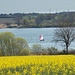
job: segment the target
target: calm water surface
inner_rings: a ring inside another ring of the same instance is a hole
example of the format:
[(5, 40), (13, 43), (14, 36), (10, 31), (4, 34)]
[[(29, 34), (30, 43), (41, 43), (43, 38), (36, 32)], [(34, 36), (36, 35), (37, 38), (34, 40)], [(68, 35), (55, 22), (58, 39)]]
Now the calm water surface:
[[(52, 47), (56, 47), (57, 49), (62, 50), (64, 47), (65, 46), (59, 43), (56, 43), (52, 41), (54, 37), (54, 33), (55, 29), (58, 29), (56, 28), (23, 28), (17, 29), (11, 28), (13, 29), (0, 29), (0, 33), (3, 32), (9, 31), (10, 32), (14, 33), (16, 37), (20, 37), (26, 39), (26, 40), (31, 48), (33, 44), (39, 44), (44, 48)], [(44, 38), (44, 41), (40, 41), (39, 38), (39, 36), (42, 34)], [(71, 48), (75, 48), (74, 42), (73, 42), (70, 47)]]

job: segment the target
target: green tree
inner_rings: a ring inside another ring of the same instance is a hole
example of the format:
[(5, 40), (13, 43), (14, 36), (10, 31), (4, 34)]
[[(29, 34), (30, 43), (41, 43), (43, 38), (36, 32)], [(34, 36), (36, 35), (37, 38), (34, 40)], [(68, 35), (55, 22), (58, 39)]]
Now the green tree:
[(19, 37), (17, 38), (16, 39), (16, 48), (17, 46), (16, 50), (17, 54), (22, 50), (26, 49), (25, 48), (29, 49), (29, 47), (27, 41), (24, 39)]
[(3, 50), (3, 51), (6, 55), (8, 51), (9, 54), (12, 54), (12, 48), (16, 42), (15, 41), (15, 35), (13, 33), (9, 32), (3, 32), (5, 33), (1, 33), (0, 36), (0, 49)]
[(74, 18), (71, 14), (67, 13), (68, 14), (61, 14), (56, 17), (58, 17), (57, 20), (58, 26), (63, 27), (72, 27), (73, 25)]
[(43, 15), (38, 15), (35, 19), (35, 24), (38, 25), (44, 20), (45, 16)]
[(21, 38), (16, 38), (14, 34), (11, 32), (4, 32), (0, 34), (0, 51), (1, 49), (3, 53), (4, 51), (5, 55), (15, 55), (19, 53), (19, 52), (25, 48), (29, 48), (27, 41)]
[(52, 14), (46, 14), (46, 20), (50, 20), (54, 18), (54, 15)]
[(23, 21), (23, 25), (24, 27), (28, 27), (29, 25), (29, 21), (28, 20), (24, 18)]

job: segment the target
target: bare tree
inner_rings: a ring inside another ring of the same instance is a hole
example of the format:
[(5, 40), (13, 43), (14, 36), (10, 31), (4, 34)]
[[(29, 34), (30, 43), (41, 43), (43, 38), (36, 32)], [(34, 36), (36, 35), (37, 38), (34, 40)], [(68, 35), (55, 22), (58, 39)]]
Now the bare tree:
[(58, 28), (55, 32), (54, 37), (55, 35), (54, 41), (59, 42), (65, 43), (66, 49), (66, 54), (68, 54), (68, 48), (70, 45), (75, 39), (75, 29), (71, 27), (68, 27), (64, 28)]

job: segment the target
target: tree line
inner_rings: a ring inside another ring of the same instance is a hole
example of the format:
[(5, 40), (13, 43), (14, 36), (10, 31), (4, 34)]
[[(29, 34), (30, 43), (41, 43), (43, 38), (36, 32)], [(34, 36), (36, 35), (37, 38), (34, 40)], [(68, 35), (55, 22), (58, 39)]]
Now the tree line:
[(74, 27), (75, 25), (75, 12), (60, 12), (58, 13), (27, 13), (29, 14), (21, 13), (15, 13), (13, 14), (11, 13), (7, 15), (8, 14), (0, 14), (0, 16), (13, 16), (15, 19), (15, 24), (17, 24), (19, 28), (32, 28), (30, 27), (37, 28), (50, 27), (66, 27), (67, 26), (66, 22), (72, 27)]

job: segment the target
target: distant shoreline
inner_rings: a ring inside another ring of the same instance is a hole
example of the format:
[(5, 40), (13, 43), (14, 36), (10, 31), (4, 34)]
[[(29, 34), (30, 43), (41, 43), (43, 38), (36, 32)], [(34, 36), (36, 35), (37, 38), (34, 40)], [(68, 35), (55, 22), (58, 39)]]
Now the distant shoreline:
[[(58, 26), (54, 26), (46, 27), (16, 27), (18, 26), (14, 27), (16, 26), (8, 27), (6, 26), (8, 25), (0, 24), (0, 29), (4, 29), (11, 28), (9, 29), (14, 28), (18, 28), (16, 29), (25, 28), (62, 28)], [(62, 25), (62, 27), (63, 27), (63, 26)]]

